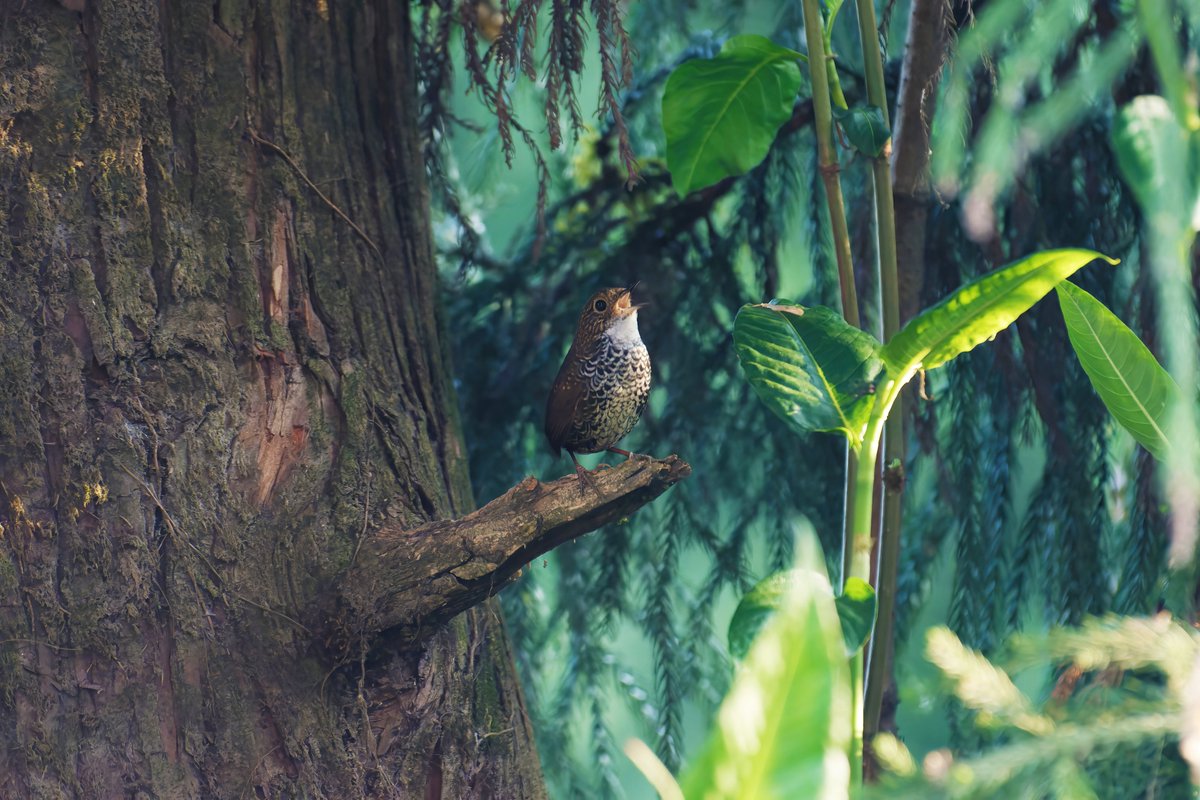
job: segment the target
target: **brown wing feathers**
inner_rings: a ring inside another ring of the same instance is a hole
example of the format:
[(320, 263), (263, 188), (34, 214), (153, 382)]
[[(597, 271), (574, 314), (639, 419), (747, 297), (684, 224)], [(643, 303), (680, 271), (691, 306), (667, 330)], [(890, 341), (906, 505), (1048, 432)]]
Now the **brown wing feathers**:
[(575, 370), (568, 368), (573, 362), (569, 355), (557, 375), (547, 403), (545, 423), (545, 432), (553, 451), (558, 455), (564, 445), (573, 425), (580, 401), (584, 398), (584, 386), (581, 378)]

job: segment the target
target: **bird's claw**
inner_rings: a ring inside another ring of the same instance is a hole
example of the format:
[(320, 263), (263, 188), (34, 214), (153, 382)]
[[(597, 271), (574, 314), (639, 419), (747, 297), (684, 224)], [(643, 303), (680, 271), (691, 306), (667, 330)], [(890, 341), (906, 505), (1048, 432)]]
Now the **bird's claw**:
[(588, 488), (595, 492), (599, 497), (604, 498), (604, 494), (599, 489), (592, 477), (591, 473), (580, 465), (576, 465), (576, 472), (580, 482), (580, 494), (585, 495)]

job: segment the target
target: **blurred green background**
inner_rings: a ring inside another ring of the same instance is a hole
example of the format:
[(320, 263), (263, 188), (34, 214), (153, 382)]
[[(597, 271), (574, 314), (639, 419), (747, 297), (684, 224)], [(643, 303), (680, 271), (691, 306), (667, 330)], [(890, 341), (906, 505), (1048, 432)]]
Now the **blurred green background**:
[[(795, 436), (763, 408), (741, 376), (730, 342), (732, 320), (741, 304), (778, 297), (837, 308), (837, 287), (811, 121), (779, 136), (766, 161), (747, 175), (681, 199), (672, 192), (664, 161), (659, 107), (666, 75), (681, 59), (712, 56), (727, 36), (754, 32), (803, 51), (799, 3), (668, 1), (627, 5), (625, 22), (638, 56), (624, 107), (643, 180), (627, 190), (610, 117), (596, 114), (599, 80), (595, 42), (587, 43), (578, 103), (589, 125), (552, 153), (545, 122), (545, 81), (515, 80), (511, 107), (545, 160), (545, 233), (538, 233), (539, 158), (518, 136), (511, 166), (506, 164), (494, 113), (468, 85), (457, 29), (453, 35), (454, 81), (434, 132), (438, 157), (429, 160), (445, 303), (476, 497), (482, 504), (529, 474), (548, 480), (571, 472), (570, 461), (550, 456), (540, 428), (545, 400), (585, 299), (597, 288), (640, 282), (641, 330), (654, 362), (654, 386), (647, 415), (622, 446), (659, 456), (677, 452), (695, 468), (693, 476), (634, 517), (558, 549), (531, 567), (502, 597), (552, 798), (655, 796), (620, 750), (628, 738), (644, 739), (673, 770), (695, 753), (731, 680), (725, 630), (739, 597), (760, 578), (789, 565), (797, 533), (816, 534), (834, 575), (840, 556), (843, 443), (829, 435)], [(1107, 417), (1071, 352), (1056, 304), (1043, 302), (995, 342), (928, 376), (931, 401), (912, 404), (896, 633), (897, 729), (917, 757), (949, 743), (969, 752), (986, 742), (946, 695), (922, 653), (926, 627), (946, 623), (969, 645), (994, 654), (1006, 634), (1107, 611), (1147, 612), (1160, 601), (1165, 542), (1161, 503), (1145, 458)], [(985, 237), (967, 235), (960, 197), (939, 194), (930, 204), (921, 305), (928, 305), (972, 277), (1034, 250), (1064, 246), (1092, 248), (1122, 259), (1119, 268), (1086, 270), (1077, 279), (1154, 346), (1154, 296), (1144, 274), (1138, 212), (1114, 165), (1108, 142), (1113, 108), (1120, 99), (1154, 86), (1144, 55), (1102, 87), (1059, 84), (1122, 29), (1123, 2), (1057, 2), (1064, 29), (1042, 28), (1040, 51), (1013, 45), (1034, 31), (1040, 4), (1014, 3), (1025, 15), (992, 42), (998, 53), (1017, 55), (977, 75), (966, 98), (966, 132), (998, 107), (997, 78), (1013, 63), (1033, 70), (1021, 103), (1049, 102), (1046, 125), (1071, 120), (1067, 132), (1035, 152), (963, 153), (964, 176), (983, 159), (1009, 177), (993, 200), (994, 229)], [(866, 323), (877, 326), (869, 163), (850, 157), (842, 171)], [(845, 9), (833, 36), (843, 86), (852, 104), (863, 97), (854, 9)], [(894, 96), (909, 13), (906, 0), (879, 4), (890, 96)], [(1128, 765), (1107, 784), (1133, 798), (1143, 791), (1151, 762)], [(961, 30), (988, 2), (947, 4)], [(1044, 672), (1021, 676), (1021, 686), (1037, 696), (1051, 677)]]

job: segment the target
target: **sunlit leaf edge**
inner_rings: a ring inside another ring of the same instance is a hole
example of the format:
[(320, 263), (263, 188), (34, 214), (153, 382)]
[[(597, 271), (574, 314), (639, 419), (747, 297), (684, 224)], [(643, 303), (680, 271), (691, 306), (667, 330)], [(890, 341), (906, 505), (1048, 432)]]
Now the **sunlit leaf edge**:
[(1162, 459), (1171, 447), (1166, 425), (1169, 409), (1179, 393), (1178, 386), (1137, 335), (1102, 303), (1085, 290), (1065, 280), (1056, 290), (1072, 346), (1093, 386), (1115, 420), (1156, 457)]
[(883, 347), (881, 354), (890, 374), (901, 376), (919, 369), (933, 369), (987, 341), (1008, 326), (1063, 280), (1094, 260), (1103, 260), (1115, 265), (1118, 261), (1095, 251), (1080, 249), (1058, 249), (1038, 252), (979, 277), (963, 286), (913, 319)]

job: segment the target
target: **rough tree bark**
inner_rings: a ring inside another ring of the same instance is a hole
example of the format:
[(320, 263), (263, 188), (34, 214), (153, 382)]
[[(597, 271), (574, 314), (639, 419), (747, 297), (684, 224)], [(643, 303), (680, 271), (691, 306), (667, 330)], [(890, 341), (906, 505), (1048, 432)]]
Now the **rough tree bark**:
[[(542, 797), (546, 794), (505, 635), (490, 594), (513, 573), (511, 558), (495, 560), (496, 577), (448, 624), (391, 596), (365, 596), (355, 569), (401, 567), (428, 521), (460, 516), (472, 507), (438, 309), (416, 110), (409, 8), (396, 0), (10, 0), (0, 4), (0, 686), (0, 797), (152, 798)], [(615, 494), (644, 492), (632, 464), (605, 478)], [(578, 514), (602, 522), (598, 499), (576, 504)], [(394, 537), (384, 563), (375, 530)], [(538, 530), (515, 532), (520, 543), (537, 539)]]

